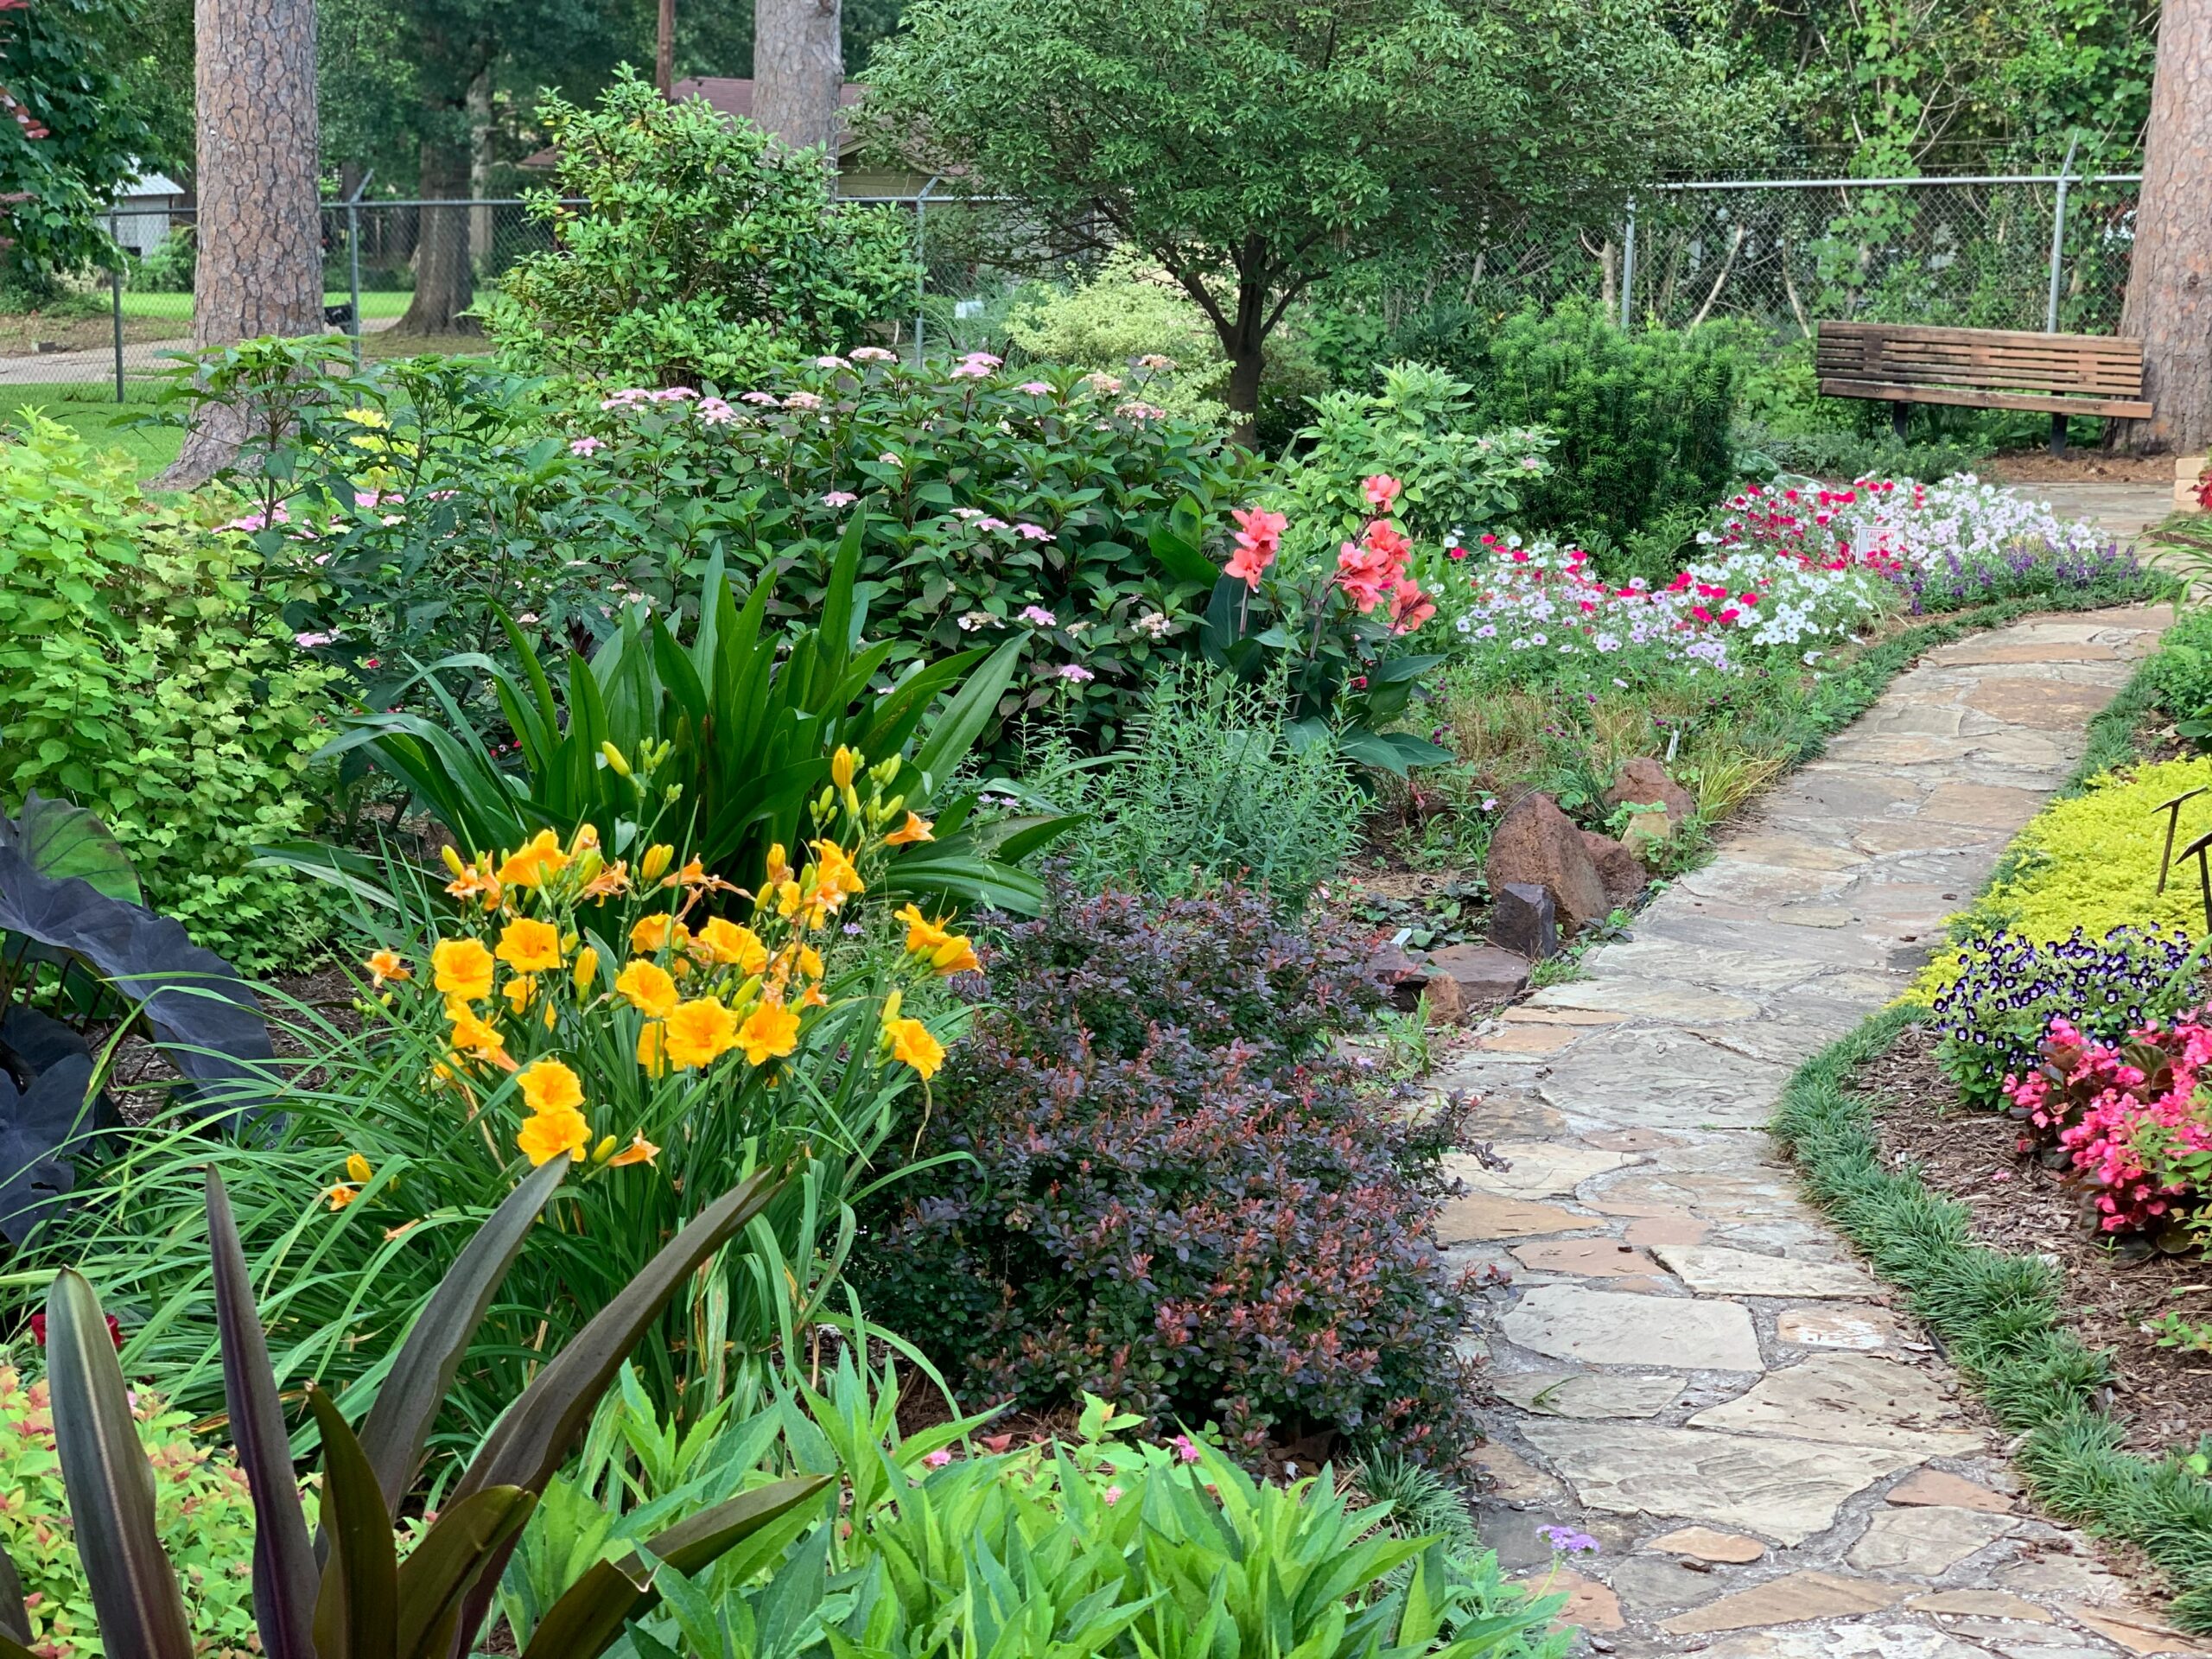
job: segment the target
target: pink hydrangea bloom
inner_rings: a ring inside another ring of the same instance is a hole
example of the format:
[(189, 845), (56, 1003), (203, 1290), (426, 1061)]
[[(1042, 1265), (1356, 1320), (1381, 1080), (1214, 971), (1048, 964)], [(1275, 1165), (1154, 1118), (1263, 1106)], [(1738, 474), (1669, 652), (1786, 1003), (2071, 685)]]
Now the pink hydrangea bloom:
[(1040, 525), (1020, 521), (1014, 525), (1016, 533), (1025, 539), (1033, 542), (1052, 543), (1056, 538)]
[(1016, 390), (1029, 395), (1040, 397), (1052, 395), (1053, 389), (1049, 384), (1041, 381), (1031, 380), (1020, 385)]
[(572, 440), (568, 446), (570, 453), (581, 456), (588, 456), (605, 447), (605, 441), (596, 436), (587, 435)]
[(1021, 619), (1039, 626), (1046, 627), (1056, 626), (1056, 618), (1053, 613), (1039, 605), (1030, 604), (1020, 613)]
[(821, 499), (823, 505), (834, 508), (849, 505), (857, 499), (856, 495), (851, 492), (839, 490), (825, 493)]
[(1062, 664), (1055, 671), (1058, 677), (1066, 681), (1077, 683), (1089, 683), (1096, 677), (1092, 671), (1078, 664), (1068, 663)]

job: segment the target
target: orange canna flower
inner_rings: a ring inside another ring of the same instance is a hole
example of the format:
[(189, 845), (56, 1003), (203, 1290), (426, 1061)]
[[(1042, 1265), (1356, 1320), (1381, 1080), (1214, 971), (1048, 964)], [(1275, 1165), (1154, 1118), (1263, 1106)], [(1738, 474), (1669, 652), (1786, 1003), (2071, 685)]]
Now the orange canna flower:
[(633, 1134), (632, 1143), (609, 1159), (607, 1167), (623, 1167), (642, 1163), (652, 1165), (661, 1148), (645, 1139), (641, 1134)]
[(765, 999), (753, 1007), (734, 1035), (749, 1064), (758, 1067), (768, 1059), (789, 1055), (796, 1049), (800, 1023), (798, 1015), (779, 1002)]
[(666, 1017), (676, 1007), (680, 998), (674, 979), (666, 970), (652, 962), (640, 958), (627, 963), (616, 980), (615, 989), (638, 1010), (655, 1019)]
[(885, 843), (890, 847), (933, 841), (932, 824), (909, 810), (902, 827), (885, 836)]
[(435, 988), (448, 997), (472, 1001), (491, 995), (494, 969), (493, 956), (477, 939), (440, 940), (432, 951)]
[(559, 930), (550, 923), (520, 917), (506, 924), (494, 953), (496, 957), (523, 974), (557, 970), (563, 963)]
[(680, 1003), (668, 1016), (665, 1024), (665, 1052), (670, 1062), (680, 1069), (697, 1069), (709, 1065), (739, 1043), (739, 1024), (736, 1015), (725, 1005), (713, 998), (697, 998)]
[(372, 976), (374, 988), (381, 989), (388, 982), (404, 982), (411, 979), (412, 974), (401, 956), (387, 948), (372, 952), (363, 965)]

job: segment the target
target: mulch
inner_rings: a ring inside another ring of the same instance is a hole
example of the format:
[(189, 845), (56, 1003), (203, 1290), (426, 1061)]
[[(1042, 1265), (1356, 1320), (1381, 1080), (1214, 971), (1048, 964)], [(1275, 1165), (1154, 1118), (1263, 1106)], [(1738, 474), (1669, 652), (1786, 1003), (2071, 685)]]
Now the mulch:
[(1886, 1163), (1911, 1160), (1927, 1185), (1969, 1206), (1976, 1242), (2012, 1255), (2042, 1255), (2062, 1269), (2068, 1320), (2087, 1346), (2112, 1353), (2113, 1380), (2104, 1403), (2126, 1424), (2130, 1448), (2155, 1455), (2212, 1431), (2212, 1355), (2162, 1348), (2142, 1327), (2165, 1312), (2178, 1311), (2198, 1323), (2212, 1323), (2212, 1261), (2200, 1255), (2169, 1256), (2118, 1249), (2084, 1219), (2082, 1195), (2052, 1171), (2014, 1154), (2017, 1127), (2006, 1116), (1968, 1108), (1936, 1063), (1936, 1033), (1910, 1027), (1890, 1052), (1860, 1069), (1855, 1084), (1879, 1097), (1875, 1124)]
[(2171, 455), (2144, 457), (2108, 454), (2092, 449), (2072, 448), (2063, 456), (2052, 456), (2046, 448), (2003, 453), (1991, 458), (1986, 470), (2006, 484), (2109, 484), (2124, 483), (2171, 484), (2175, 475), (2175, 458)]

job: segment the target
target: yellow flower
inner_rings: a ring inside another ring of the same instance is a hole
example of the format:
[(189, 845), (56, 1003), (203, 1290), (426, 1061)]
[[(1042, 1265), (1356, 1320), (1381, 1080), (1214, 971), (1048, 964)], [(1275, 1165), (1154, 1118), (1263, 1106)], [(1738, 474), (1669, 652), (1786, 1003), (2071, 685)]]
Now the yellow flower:
[(716, 964), (738, 966), (745, 974), (762, 972), (768, 958), (765, 944), (752, 930), (716, 917), (704, 924), (696, 937), (696, 942)]
[(617, 978), (614, 988), (636, 1008), (653, 1018), (665, 1018), (676, 1007), (679, 999), (673, 976), (656, 963), (639, 958), (627, 963)]
[(643, 917), (633, 926), (631, 935), (632, 949), (642, 952), (658, 952), (673, 944), (680, 946), (689, 942), (691, 936), (689, 929), (668, 913), (656, 913)]
[(757, 1067), (769, 1058), (790, 1055), (796, 1048), (800, 1023), (798, 1015), (777, 1001), (764, 1000), (751, 1011), (735, 1035), (748, 1063)]
[(790, 878), (791, 872), (785, 846), (781, 842), (772, 843), (766, 855), (765, 874), (765, 880), (767, 885), (772, 887), (780, 885)]
[(716, 880), (707, 874), (700, 859), (695, 856), (678, 869), (666, 876), (659, 884), (665, 888), (720, 885)]
[(511, 921), (503, 931), (494, 956), (523, 974), (556, 970), (563, 965), (559, 930), (550, 923), (523, 918)]
[(883, 1033), (893, 1058), (912, 1066), (925, 1082), (939, 1069), (944, 1056), (944, 1047), (920, 1021), (908, 1017), (886, 1020)]
[(865, 887), (846, 851), (834, 841), (822, 840), (810, 843), (816, 856), (815, 870), (817, 893), (830, 910), (837, 909), (846, 897), (863, 893)]
[(932, 824), (909, 810), (902, 827), (884, 837), (887, 845), (896, 846), (933, 841)]
[(621, 895), (629, 889), (629, 879), (626, 861), (619, 860), (592, 874), (581, 890), (582, 896), (602, 903), (607, 898)]
[(607, 765), (620, 777), (626, 779), (632, 777), (632, 769), (626, 759), (619, 748), (610, 741), (601, 741), (601, 753)]
[(524, 975), (512, 979), (503, 988), (503, 993), (515, 1013), (518, 1014), (524, 1011), (537, 991), (538, 982), (535, 976)]
[(852, 785), (856, 766), (860, 764), (860, 757), (845, 746), (840, 745), (832, 757), (831, 775), (833, 785), (841, 791)]
[(501, 883), (492, 874), (490, 855), (482, 855), (471, 863), (464, 863), (455, 847), (448, 844), (442, 848), (442, 856), (455, 878), (444, 889), (449, 895), (465, 899), (480, 893), (484, 895), (484, 907), (487, 912), (498, 908), (501, 897)]
[(950, 932), (941, 920), (932, 921), (925, 917), (916, 906), (910, 903), (896, 913), (896, 919), (907, 923), (906, 950), (927, 960), (940, 975), (949, 976), (963, 971), (980, 970), (980, 963), (967, 937)]
[(669, 1061), (680, 1069), (694, 1069), (709, 1065), (739, 1043), (738, 1017), (720, 1001), (707, 997), (681, 1002), (666, 1018), (665, 1051)]
[(358, 1188), (340, 1182), (327, 1188), (323, 1195), (327, 1200), (329, 1209), (333, 1211), (341, 1210), (352, 1203), (358, 1196)]
[(505, 1052), (504, 1039), (500, 1033), (462, 1004), (448, 1004), (448, 1016), (454, 1025), (450, 1040), (456, 1052), (512, 1071), (516, 1065)]
[(666, 1071), (665, 1037), (664, 1027), (659, 1020), (645, 1022), (640, 1029), (636, 1056), (638, 1064), (650, 1077), (658, 1077)]
[(551, 830), (543, 830), (514, 853), (506, 855), (496, 877), (502, 883), (527, 887), (536, 887), (566, 868), (569, 861)]
[(372, 1167), (365, 1157), (357, 1152), (349, 1155), (346, 1160), (346, 1170), (349, 1180), (357, 1184), (365, 1184), (372, 1179)]
[(830, 1005), (818, 983), (811, 983), (807, 985), (798, 999), (798, 1006), (802, 1007), (825, 1007)]
[(473, 1001), (491, 995), (494, 969), (493, 957), (478, 939), (441, 940), (431, 952), (435, 988), (448, 997)]
[(517, 1075), (517, 1084), (527, 1109), (533, 1113), (573, 1111), (581, 1108), (584, 1099), (579, 1078), (570, 1068), (556, 1059), (539, 1059)]
[(586, 945), (578, 954), (573, 969), (572, 982), (576, 994), (580, 996), (591, 995), (596, 982), (598, 957), (595, 949)]
[(940, 923), (933, 922), (925, 918), (916, 905), (910, 902), (895, 913), (895, 919), (906, 923), (908, 930), (906, 944), (907, 951), (918, 955), (927, 955), (952, 936)]
[(981, 970), (981, 964), (969, 939), (962, 935), (951, 935), (936, 948), (930, 955), (931, 964), (939, 975), (947, 976), (963, 972)]
[(517, 1136), (517, 1145), (535, 1167), (564, 1154), (575, 1160), (581, 1160), (590, 1139), (588, 1124), (580, 1111), (572, 1109), (533, 1114), (524, 1121)]
[(397, 952), (386, 949), (374, 951), (363, 965), (372, 976), (374, 988), (381, 989), (388, 982), (404, 982), (412, 978), (411, 971)]
[(639, 873), (641, 879), (649, 881), (658, 880), (667, 869), (674, 856), (675, 849), (667, 843), (656, 843), (648, 848), (640, 861)]
[(634, 1134), (630, 1146), (617, 1153), (608, 1161), (608, 1168), (623, 1167), (641, 1163), (651, 1165), (662, 1148), (645, 1139), (641, 1134)]

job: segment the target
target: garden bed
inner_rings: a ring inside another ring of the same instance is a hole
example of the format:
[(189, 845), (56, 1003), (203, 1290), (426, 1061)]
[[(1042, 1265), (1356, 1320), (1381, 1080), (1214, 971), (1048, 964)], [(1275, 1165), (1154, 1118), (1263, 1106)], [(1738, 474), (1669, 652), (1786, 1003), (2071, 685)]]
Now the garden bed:
[(2212, 1262), (2120, 1246), (2084, 1225), (2082, 1191), (2062, 1184), (2058, 1172), (2014, 1154), (2018, 1127), (2008, 1116), (1968, 1108), (1936, 1061), (1936, 1032), (1923, 1025), (1902, 1030), (1893, 1046), (1855, 1071), (1850, 1085), (1879, 1097), (1874, 1120), (1885, 1163), (1912, 1162), (1927, 1187), (1967, 1205), (1975, 1242), (2009, 1254), (2037, 1255), (2060, 1268), (2066, 1319), (2087, 1346), (2113, 1355), (2107, 1406), (2123, 1424), (2129, 1448), (2154, 1455), (2212, 1427), (2212, 1354), (2163, 1347), (2145, 1326), (2168, 1310), (2203, 1316), (2212, 1306)]

